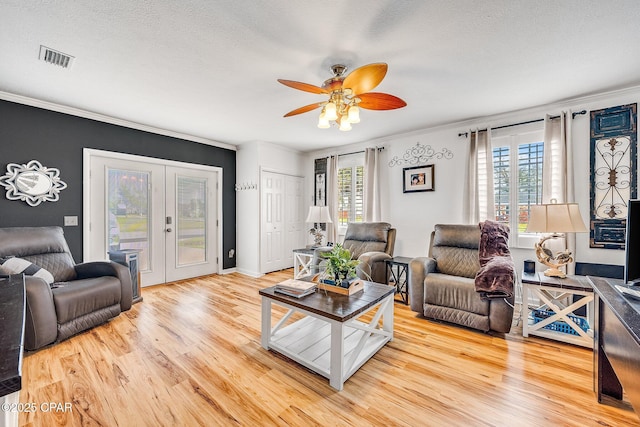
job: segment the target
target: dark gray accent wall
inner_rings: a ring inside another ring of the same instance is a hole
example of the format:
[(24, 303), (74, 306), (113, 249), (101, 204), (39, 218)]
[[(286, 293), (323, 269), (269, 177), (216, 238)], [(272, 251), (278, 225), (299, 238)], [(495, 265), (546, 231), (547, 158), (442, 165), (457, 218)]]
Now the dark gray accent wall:
[(64, 227), (65, 235), (76, 262), (82, 261), (83, 189), (83, 149), (88, 148), (219, 167), (223, 169), (222, 199), (223, 203), (222, 259), (224, 269), (235, 267), (235, 258), (228, 258), (229, 249), (236, 248), (236, 152), (190, 141), (160, 135), (43, 109), (0, 100), (0, 175), (4, 175), (8, 163), (24, 164), (32, 160), (38, 160), (45, 166), (59, 169), (61, 178), (69, 186), (61, 192), (59, 202), (44, 202), (34, 208), (21, 201), (11, 201), (6, 199), (4, 187), (0, 187), (0, 227), (63, 225), (64, 215), (74, 215), (79, 217), (79, 227)]

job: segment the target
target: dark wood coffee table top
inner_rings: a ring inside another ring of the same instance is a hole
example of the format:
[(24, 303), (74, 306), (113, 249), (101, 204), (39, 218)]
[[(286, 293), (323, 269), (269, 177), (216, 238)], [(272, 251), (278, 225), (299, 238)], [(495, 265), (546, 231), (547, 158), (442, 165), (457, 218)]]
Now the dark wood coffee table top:
[(365, 281), (365, 289), (350, 296), (329, 292), (317, 289), (315, 293), (306, 296), (299, 299), (291, 297), (275, 292), (275, 286), (263, 289), (259, 291), (260, 295), (322, 316), (337, 321), (344, 322), (358, 315), (378, 303), (386, 297), (395, 293), (395, 287), (372, 282)]

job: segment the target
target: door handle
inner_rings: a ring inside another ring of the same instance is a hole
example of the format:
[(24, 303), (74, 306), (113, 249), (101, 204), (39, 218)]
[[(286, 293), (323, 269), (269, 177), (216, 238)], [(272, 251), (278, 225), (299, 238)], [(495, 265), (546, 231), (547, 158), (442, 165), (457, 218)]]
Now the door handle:
[(166, 231), (167, 232), (172, 232), (172, 229), (171, 228), (167, 228)]

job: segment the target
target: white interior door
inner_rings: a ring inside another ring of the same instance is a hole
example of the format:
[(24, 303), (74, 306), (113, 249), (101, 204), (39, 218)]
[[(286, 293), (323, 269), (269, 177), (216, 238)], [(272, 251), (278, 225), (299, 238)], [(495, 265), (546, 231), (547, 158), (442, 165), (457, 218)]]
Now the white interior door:
[(106, 260), (108, 251), (133, 249), (138, 251), (142, 287), (218, 272), (218, 196), (217, 192), (218, 172), (206, 167), (185, 167), (162, 164), (156, 161), (150, 162), (122, 159), (123, 156), (109, 157), (90, 155), (89, 174), (88, 210), (89, 226), (85, 238), (85, 260)]
[(261, 238), (260, 242), (261, 272), (264, 273), (293, 267), (293, 249), (304, 247), (304, 221), (303, 192), (304, 182), (303, 178), (272, 172), (262, 171), (261, 176)]
[(283, 257), (286, 261), (285, 269), (293, 266), (293, 250), (305, 247), (305, 234), (306, 228), (304, 222), (306, 218), (304, 210), (304, 179), (300, 177), (290, 176), (285, 176), (285, 231), (284, 248), (285, 252)]
[(285, 175), (263, 171), (261, 178), (261, 272), (265, 273), (278, 270), (285, 268), (284, 249), (284, 205)]

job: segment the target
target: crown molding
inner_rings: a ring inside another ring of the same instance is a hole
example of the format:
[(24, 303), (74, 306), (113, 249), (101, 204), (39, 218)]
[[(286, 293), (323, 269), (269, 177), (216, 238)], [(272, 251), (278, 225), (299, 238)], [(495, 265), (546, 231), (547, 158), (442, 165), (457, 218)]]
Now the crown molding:
[(212, 146), (229, 150), (236, 151), (237, 147), (233, 145), (195, 136), (134, 122), (89, 111), (77, 108), (6, 92), (0, 90), (0, 99), (39, 108), (66, 114), (124, 127), (161, 135), (190, 141)]

